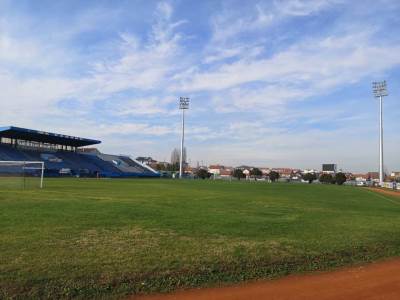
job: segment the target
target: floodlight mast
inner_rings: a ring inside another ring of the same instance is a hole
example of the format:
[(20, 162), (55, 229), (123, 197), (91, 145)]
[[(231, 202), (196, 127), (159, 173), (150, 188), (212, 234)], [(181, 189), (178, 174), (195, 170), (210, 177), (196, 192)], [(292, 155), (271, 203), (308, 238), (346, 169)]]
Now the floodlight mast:
[(189, 109), (189, 105), (190, 99), (187, 97), (180, 97), (179, 108), (181, 111), (182, 109), (182, 133), (181, 140), (180, 157), (180, 161), (179, 178), (181, 179), (183, 176), (183, 165), (184, 145), (184, 141), (185, 121), (185, 110)]
[(380, 156), (379, 177), (380, 184), (382, 187), (384, 180), (384, 169), (383, 138), (383, 97), (388, 96), (387, 88), (387, 84), (385, 80), (380, 82), (373, 82), (373, 93), (376, 98), (379, 98), (380, 102), (380, 141), (379, 150)]

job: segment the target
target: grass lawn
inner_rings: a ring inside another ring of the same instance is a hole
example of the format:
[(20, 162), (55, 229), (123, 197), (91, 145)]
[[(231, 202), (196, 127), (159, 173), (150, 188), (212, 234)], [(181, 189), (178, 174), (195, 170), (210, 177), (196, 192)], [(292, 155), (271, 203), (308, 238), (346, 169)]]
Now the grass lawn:
[(400, 254), (400, 198), (377, 194), (361, 188), (328, 185), (276, 184), (244, 182), (145, 180), (46, 179), (44, 190), (7, 188), (6, 179), (0, 178), (0, 298), (120, 298), (127, 294), (169, 291), (178, 288), (205, 286), (261, 278), (271, 278), (291, 273), (326, 269)]

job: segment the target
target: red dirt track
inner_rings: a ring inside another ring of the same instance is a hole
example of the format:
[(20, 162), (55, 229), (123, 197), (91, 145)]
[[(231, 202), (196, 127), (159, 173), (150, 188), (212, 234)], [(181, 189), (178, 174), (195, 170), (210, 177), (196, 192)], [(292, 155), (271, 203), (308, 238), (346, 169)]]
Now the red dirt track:
[(279, 300), (287, 300), (291, 299), (302, 300), (341, 300), (345, 299), (358, 300), (365, 299), (369, 300), (373, 299), (396, 300), (400, 299), (400, 259), (370, 264), (365, 266), (353, 267), (331, 272), (323, 273), (317, 273), (305, 275), (291, 276), (276, 280), (262, 281), (227, 287), (180, 291), (172, 294), (143, 296), (134, 296), (129, 299), (142, 300), (235, 300), (258, 300), (262, 299)]
[(371, 191), (376, 192), (387, 195), (395, 196), (400, 197), (400, 191), (398, 190), (394, 190), (379, 188), (366, 188)]

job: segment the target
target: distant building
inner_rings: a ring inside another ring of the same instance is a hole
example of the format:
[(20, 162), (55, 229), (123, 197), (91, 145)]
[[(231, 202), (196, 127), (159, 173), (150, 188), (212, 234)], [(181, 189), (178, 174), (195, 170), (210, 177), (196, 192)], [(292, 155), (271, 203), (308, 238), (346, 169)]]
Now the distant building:
[(280, 177), (281, 178), (283, 178), (290, 179), (294, 172), (294, 170), (290, 168), (273, 168), (272, 170), (278, 173), (279, 173)]
[(271, 169), (267, 168), (262, 168), (260, 169), (263, 175), (263, 176), (267, 176), (271, 171)]
[(210, 165), (208, 168), (208, 172), (212, 174), (213, 174), (214, 177), (219, 177), (223, 178), (230, 177), (233, 171), (233, 168), (231, 167), (227, 167), (222, 165), (218, 165)]
[(319, 173), (317, 170), (313, 169), (305, 169), (300, 172), (303, 174), (315, 174)]
[(391, 177), (396, 178), (400, 178), (400, 172), (396, 171), (398, 172), (393, 172), (391, 173)]
[(353, 174), (349, 172), (345, 172), (347, 173), (344, 173), (346, 177), (346, 180), (349, 181), (356, 179), (355, 178)]
[(198, 169), (190, 166), (188, 165), (187, 165), (184, 170), (185, 173), (193, 175), (196, 174), (196, 173)]
[(250, 174), (250, 167), (249, 169), (245, 169), (243, 170), (243, 174), (247, 177), (245, 178), (249, 178)]
[(228, 178), (232, 177), (232, 175), (233, 169), (225, 169), (220, 171), (220, 175), (218, 175), (222, 178)]
[(225, 168), (224, 166), (220, 165), (210, 165), (208, 168), (208, 172), (214, 175), (215, 176), (219, 176), (221, 172), (221, 170), (224, 170)]
[(159, 170), (167, 170), (170, 165), (170, 163), (168, 162), (163, 162), (153, 161), (149, 163), (146, 164), (149, 166), (154, 169)]
[(143, 164), (149, 165), (155, 163), (157, 163), (157, 161), (153, 159), (151, 158), (153, 157), (142, 157), (140, 156), (136, 158), (136, 162), (137, 161)]
[(367, 174), (353, 174), (353, 178), (357, 181), (359, 182), (360, 181), (367, 181), (369, 179)]
[(365, 175), (367, 175), (367, 180), (376, 181), (374, 182), (379, 182), (379, 172), (369, 172)]
[(236, 169), (247, 170), (245, 169), (250, 170), (254, 168), (252, 166), (240, 165), (242, 166), (237, 166)]
[(243, 173), (247, 179), (249, 178), (250, 174), (250, 172), (254, 167), (243, 165), (239, 166), (238, 166), (234, 169), (239, 169), (243, 171)]

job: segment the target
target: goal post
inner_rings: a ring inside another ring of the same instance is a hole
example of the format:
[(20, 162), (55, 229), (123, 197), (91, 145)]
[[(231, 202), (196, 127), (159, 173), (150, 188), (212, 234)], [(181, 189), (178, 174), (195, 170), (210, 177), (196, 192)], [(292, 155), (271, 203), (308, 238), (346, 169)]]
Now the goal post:
[(45, 165), (43, 161), (0, 161), (0, 187), (2, 186), (6, 187), (9, 186), (14, 187), (12, 186), (18, 187), (19, 186), (23, 188), (32, 187), (36, 187), (43, 188), (44, 180), (44, 175)]

